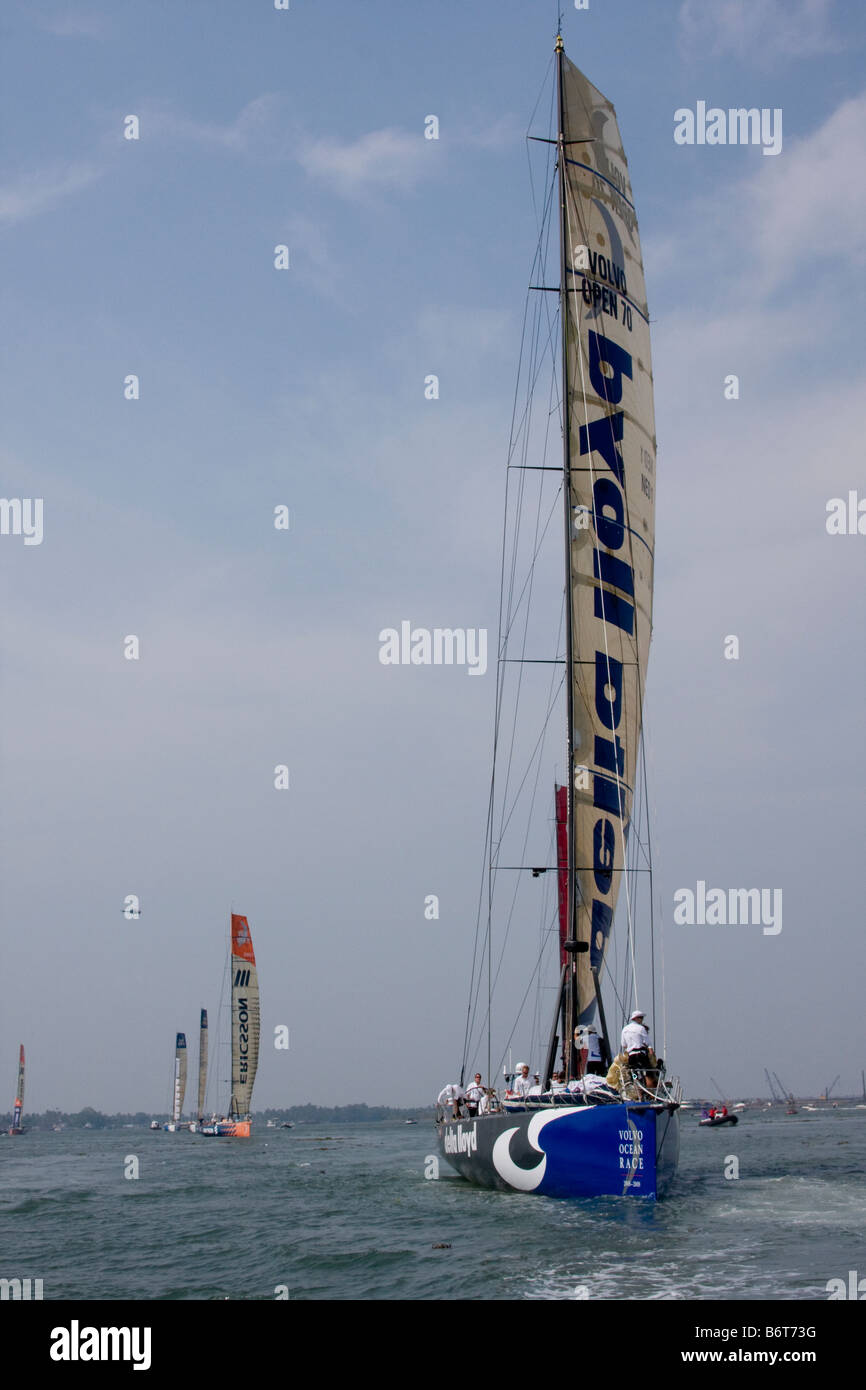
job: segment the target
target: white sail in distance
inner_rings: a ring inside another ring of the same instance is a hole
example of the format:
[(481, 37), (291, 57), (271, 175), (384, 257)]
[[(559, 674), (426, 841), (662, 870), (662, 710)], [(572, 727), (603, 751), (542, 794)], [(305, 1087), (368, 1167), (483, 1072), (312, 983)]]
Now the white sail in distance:
[(187, 1080), (187, 1047), (185, 1034), (179, 1032), (176, 1037), (174, 1084), (172, 1119), (175, 1124), (179, 1122), (182, 1114)]
[(231, 976), (232, 1116), (243, 1118), (249, 1115), (253, 1088), (258, 1063), (260, 1036), (260, 1013), (259, 988), (254, 951), (247, 917), (231, 914)]
[(629, 175), (613, 105), (563, 56), (562, 100), (565, 147), (566, 402), (571, 488), (569, 567), (572, 602), (573, 771), (572, 776), (576, 938), (590, 948), (577, 956), (579, 1019), (591, 1022), (597, 1009), (592, 968), (602, 969), (618, 896), (625, 894), (625, 850), (632, 811), (652, 617), (656, 448), (648, 313), (641, 251)]

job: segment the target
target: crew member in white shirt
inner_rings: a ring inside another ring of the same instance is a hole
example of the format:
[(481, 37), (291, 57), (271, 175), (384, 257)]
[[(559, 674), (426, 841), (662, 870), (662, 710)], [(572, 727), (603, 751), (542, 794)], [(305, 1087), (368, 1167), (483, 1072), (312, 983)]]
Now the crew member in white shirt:
[(445, 1108), (451, 1104), (453, 1116), (455, 1119), (459, 1117), (459, 1110), (460, 1102), (464, 1097), (464, 1091), (460, 1085), (453, 1083), (445, 1086), (440, 1093), (437, 1099), (437, 1104)]
[(629, 1021), (622, 1030), (621, 1041), (621, 1050), (628, 1055), (630, 1066), (642, 1066), (646, 1067), (650, 1065), (649, 1042), (649, 1033), (644, 1024), (644, 1015), (642, 1011), (637, 1010), (632, 1013)]
[(518, 1070), (518, 1074), (515, 1076), (511, 1087), (513, 1094), (521, 1098), (525, 1098), (530, 1091), (534, 1083), (530, 1076), (529, 1068), (529, 1064), (520, 1064)]
[(587, 1073), (596, 1075), (603, 1074), (606, 1070), (603, 1063), (602, 1058), (599, 1036), (595, 1028), (590, 1026), (587, 1037), (588, 1052), (586, 1069)]
[(470, 1116), (476, 1115), (480, 1104), (485, 1094), (485, 1089), (481, 1083), (482, 1078), (480, 1073), (476, 1073), (473, 1082), (468, 1085), (466, 1089), (466, 1097)]

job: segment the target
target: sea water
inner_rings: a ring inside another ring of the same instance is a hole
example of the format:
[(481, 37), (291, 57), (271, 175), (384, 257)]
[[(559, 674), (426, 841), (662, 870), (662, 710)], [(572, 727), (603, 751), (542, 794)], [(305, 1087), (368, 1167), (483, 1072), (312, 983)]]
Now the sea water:
[(257, 1122), (251, 1140), (224, 1140), (135, 1129), (40, 1132), (0, 1140), (0, 1278), (42, 1280), (43, 1299), (367, 1299), (826, 1300), (828, 1281), (866, 1272), (863, 1228), (866, 1109), (841, 1108), (788, 1116), (779, 1110), (745, 1113), (737, 1126), (701, 1129), (696, 1112), (682, 1112), (680, 1173), (669, 1198), (659, 1204), (621, 1198), (579, 1202), (477, 1189), (454, 1175), (438, 1154), (433, 1123), (298, 1124), (293, 1130), (270, 1130)]

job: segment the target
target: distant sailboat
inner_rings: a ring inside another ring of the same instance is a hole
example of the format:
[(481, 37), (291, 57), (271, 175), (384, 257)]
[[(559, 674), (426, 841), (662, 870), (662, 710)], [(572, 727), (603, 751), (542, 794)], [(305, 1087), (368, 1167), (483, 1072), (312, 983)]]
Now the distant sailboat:
[(21, 1124), (23, 1105), (25, 1081), (25, 1051), (24, 1046), (20, 1044), (18, 1075), (12, 1125), (8, 1133), (13, 1136), (19, 1136), (25, 1133), (25, 1129)]
[(177, 1033), (176, 1040), (172, 1110), (172, 1119), (163, 1127), (169, 1132), (176, 1132), (181, 1126), (181, 1117), (185, 1095), (187, 1076), (187, 1048), (186, 1037), (184, 1033)]
[(203, 1123), (208, 1061), (208, 1019), (207, 1010), (202, 1008), (200, 1016), (199, 1055), (198, 1102), (197, 1112), (198, 1126), (194, 1123), (190, 1126), (193, 1131)]
[(227, 1116), (200, 1126), (200, 1133), (213, 1137), (249, 1137), (251, 1132), (251, 1099), (258, 1062), (260, 1033), (260, 999), (255, 957), (250, 930), (246, 917), (232, 913), (230, 931), (231, 951), (231, 1093)]

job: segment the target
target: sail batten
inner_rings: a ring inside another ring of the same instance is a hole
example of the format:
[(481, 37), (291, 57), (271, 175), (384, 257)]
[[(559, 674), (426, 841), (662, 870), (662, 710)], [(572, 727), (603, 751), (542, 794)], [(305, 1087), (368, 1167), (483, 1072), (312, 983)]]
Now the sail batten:
[(655, 433), (648, 314), (641, 250), (627, 164), (613, 105), (562, 54), (561, 109), (563, 156), (564, 291), (562, 295), (568, 474), (572, 517), (567, 547), (571, 621), (571, 834), (572, 894), (578, 1022), (590, 1022), (596, 1017), (595, 971), (602, 971), (624, 868), (635, 783), (652, 615), (655, 479)]

